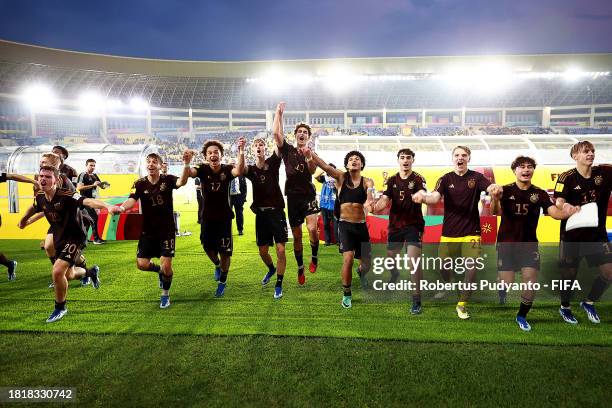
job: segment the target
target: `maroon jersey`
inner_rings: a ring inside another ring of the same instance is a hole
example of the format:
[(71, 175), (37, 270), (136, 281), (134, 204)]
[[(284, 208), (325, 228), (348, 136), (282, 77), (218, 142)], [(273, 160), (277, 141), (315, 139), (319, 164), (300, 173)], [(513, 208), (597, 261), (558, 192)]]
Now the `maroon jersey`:
[(460, 237), (474, 235), (480, 235), (480, 220), (478, 208), (481, 192), (485, 191), (491, 183), (485, 176), (472, 170), (468, 170), (463, 176), (459, 176), (453, 171), (442, 176), (438, 181), (435, 190), (443, 196), (444, 200), (444, 214), (442, 235), (448, 237)]
[(178, 177), (171, 175), (164, 175), (162, 174), (156, 184), (152, 184), (147, 177), (143, 177), (135, 182), (129, 197), (140, 201), (141, 210), (144, 218), (142, 227), (141, 236), (146, 237), (165, 238), (169, 235), (174, 235), (176, 230), (173, 213), (173, 190), (178, 188), (176, 184)]
[(309, 171), (307, 163), (304, 156), (298, 152), (297, 148), (291, 145), (285, 141), (279, 151), (285, 165), (286, 174), (285, 195), (289, 197), (297, 197), (306, 200), (314, 200), (316, 196), (316, 191), (312, 181), (312, 176)]
[(605, 164), (603, 165), (593, 166), (591, 170), (591, 177), (587, 179), (581, 176), (576, 167), (559, 175), (554, 192), (554, 198), (563, 198), (568, 203), (575, 206), (596, 202), (598, 207), (598, 226), (591, 228), (580, 228), (565, 232), (566, 220), (561, 220), (560, 233), (561, 239), (571, 241), (598, 241), (602, 240), (607, 241), (606, 222), (607, 209), (612, 186), (612, 166)]
[(64, 163), (62, 164), (61, 164), (59, 169), (60, 173), (60, 174), (64, 175), (69, 179), (71, 183), (76, 184), (78, 178), (78, 174), (74, 168)]
[(405, 180), (401, 178), (399, 172), (387, 179), (387, 188), (383, 194), (391, 199), (391, 204), (388, 229), (391, 232), (399, 231), (409, 226), (414, 226), (423, 233), (425, 224), (422, 212), (422, 205), (413, 202), (411, 196), (415, 193), (421, 190), (426, 190), (425, 184), (425, 179), (418, 173), (413, 171)]
[(220, 168), (218, 172), (214, 172), (209, 164), (201, 164), (196, 167), (197, 175), (201, 182), (203, 198), (204, 198), (202, 212), (204, 220), (211, 221), (225, 221), (234, 217), (230, 204), (230, 197), (229, 193), (231, 180), (235, 177), (232, 174), (233, 165), (221, 164)]
[(264, 167), (260, 169), (255, 165), (248, 165), (245, 177), (251, 181), (253, 188), (253, 199), (252, 208), (272, 207), (277, 208), (284, 208), (285, 204), (279, 184), (279, 170), (281, 162), (281, 158), (274, 151), (271, 156), (265, 160)]
[(82, 212), (80, 209), (84, 208), (83, 202), (85, 198), (79, 194), (65, 189), (58, 188), (55, 193), (54, 197), (49, 202), (42, 190), (35, 195), (34, 208), (37, 212), (43, 212), (53, 231), (54, 238), (54, 242), (58, 243), (67, 240), (85, 242), (86, 238), (86, 229), (83, 223)]
[(500, 203), (502, 211), (500, 227), (497, 238), (498, 242), (538, 242), (536, 232), (540, 214), (540, 209), (546, 212), (553, 204), (547, 192), (540, 188), (532, 185), (526, 190), (520, 189), (515, 182), (507, 185), (503, 186), (503, 195)]

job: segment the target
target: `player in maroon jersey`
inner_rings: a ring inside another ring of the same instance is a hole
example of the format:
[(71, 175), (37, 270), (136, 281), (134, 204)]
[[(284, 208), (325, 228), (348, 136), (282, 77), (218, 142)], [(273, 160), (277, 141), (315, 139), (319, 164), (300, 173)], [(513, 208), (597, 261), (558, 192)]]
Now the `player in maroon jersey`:
[[(585, 258), (590, 267), (599, 267), (599, 274), (595, 279), (587, 296), (580, 304), (592, 323), (600, 323), (600, 319), (594, 306), (594, 302), (599, 300), (612, 281), (612, 246), (608, 239), (606, 228), (606, 218), (608, 204), (612, 187), (612, 166), (608, 164), (593, 165), (595, 157), (595, 148), (590, 141), (581, 141), (572, 146), (570, 153), (572, 159), (576, 161), (576, 167), (559, 175), (554, 192), (557, 207), (561, 209), (565, 207), (578, 207), (591, 203), (597, 203), (598, 214), (597, 227), (587, 227), (566, 231), (566, 221), (561, 221), (560, 232), (560, 260), (563, 280), (574, 281), (577, 275), (578, 267), (581, 259)], [(561, 301), (560, 313), (564, 320), (571, 324), (576, 324), (577, 320), (572, 314), (570, 306), (572, 291), (571, 287), (560, 291)]]
[(187, 177), (198, 177), (201, 181), (202, 194), (204, 198), (203, 202), (201, 232), (200, 237), (202, 245), (209, 258), (215, 266), (214, 276), (218, 283), (215, 296), (222, 297), (225, 291), (233, 247), (232, 234), (232, 220), (234, 216), (231, 210), (229, 192), (232, 179), (243, 174), (244, 170), (244, 150), (245, 140), (242, 136), (238, 141), (238, 158), (236, 165), (222, 164), (223, 152), (223, 146), (219, 141), (209, 140), (204, 144), (202, 152), (205, 158), (206, 162), (192, 168), (190, 164), (195, 152), (191, 150), (186, 150), (183, 155), (183, 159), (185, 167), (180, 181), (186, 181)]
[[(406, 252), (409, 257), (420, 258), (422, 250), (422, 240), (425, 224), (422, 212), (422, 204), (413, 201), (413, 196), (426, 193), (426, 181), (420, 174), (412, 170), (415, 154), (410, 148), (403, 148), (398, 151), (397, 156), (399, 171), (391, 177), (387, 177), (385, 183), (386, 189), (375, 205), (374, 212), (381, 212), (390, 205), (388, 231), (387, 257), (395, 258), (406, 245)], [(411, 279), (417, 285), (412, 298), (411, 314), (418, 314), (422, 312), (420, 284), (422, 277), (422, 269), (419, 264), (415, 271), (411, 271)], [(399, 272), (394, 267), (391, 271), (391, 281), (395, 282), (399, 276)]]
[[(137, 266), (139, 270), (156, 272), (159, 276), (160, 289), (162, 290), (160, 301), (160, 308), (166, 308), (170, 306), (169, 290), (171, 286), (173, 276), (172, 259), (175, 255), (176, 226), (173, 214), (173, 191), (185, 184), (187, 180), (180, 180), (175, 175), (161, 174), (163, 159), (156, 153), (150, 153), (146, 158), (148, 175), (136, 181), (129, 197), (119, 208), (122, 213), (133, 207), (139, 199), (143, 216), (143, 225), (137, 251)], [(160, 264), (156, 265), (150, 260), (154, 258), (160, 258)]]
[[(497, 238), (498, 266), (498, 282), (505, 284), (514, 282), (515, 272), (521, 272), (522, 282), (527, 285), (521, 294), (521, 302), (516, 318), (519, 328), (525, 331), (530, 331), (531, 327), (526, 318), (534, 300), (536, 294), (532, 284), (537, 283), (537, 277), (540, 266), (540, 255), (537, 236), (536, 232), (541, 210), (555, 219), (567, 219), (574, 211), (562, 211), (554, 206), (547, 192), (531, 183), (536, 165), (535, 160), (529, 157), (519, 156), (512, 162), (511, 167), (516, 177), (516, 181), (504, 186), (501, 198), (497, 195), (492, 196), (491, 204), (492, 214), (502, 216)], [(499, 293), (500, 297), (500, 303), (505, 303), (506, 291), (502, 289)]]
[(298, 268), (298, 282), (302, 286), (305, 282), (303, 259), (302, 230), (302, 224), (306, 221), (311, 248), (311, 261), (309, 268), (311, 273), (315, 273), (318, 265), (318, 253), (319, 241), (317, 224), (319, 209), (316, 197), (316, 191), (311, 178), (317, 168), (312, 161), (304, 156), (302, 149), (308, 146), (311, 135), (311, 127), (304, 123), (297, 124), (294, 130), (296, 141), (296, 147), (286, 142), (283, 130), (283, 115), (286, 103), (280, 102), (277, 107), (274, 119), (273, 132), (278, 152), (284, 162), (286, 174), (285, 193), (287, 197), (288, 217), (294, 240), (294, 253)]

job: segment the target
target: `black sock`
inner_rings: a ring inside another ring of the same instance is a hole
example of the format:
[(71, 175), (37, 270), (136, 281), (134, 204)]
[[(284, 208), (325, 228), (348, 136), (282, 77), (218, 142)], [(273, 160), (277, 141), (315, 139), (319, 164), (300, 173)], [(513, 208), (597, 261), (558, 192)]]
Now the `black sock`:
[(302, 268), (303, 270), (303, 256), (302, 252), (295, 252), (294, 254), (297, 264), (298, 268)]
[(421, 304), (421, 296), (419, 295), (414, 295), (413, 294), (412, 299), (413, 304), (415, 304), (420, 306)]
[(269, 268), (269, 273), (274, 273), (276, 269), (275, 268), (273, 262), (269, 264), (267, 264), (268, 270)]
[(282, 287), (282, 283), (284, 276), (285, 275), (277, 275), (277, 279), (275, 287)]
[(312, 258), (312, 262), (313, 264), (317, 265), (318, 261), (318, 250), (319, 246), (318, 241), (315, 245), (311, 244)]
[(161, 274), (162, 282), (162, 288), (165, 290), (169, 290), (171, 286), (172, 280), (173, 275), (168, 276), (164, 274)]
[(520, 304), (519, 310), (517, 314), (517, 316), (525, 318), (527, 315), (532, 306), (532, 303), (530, 302), (528, 303), (524, 301), (523, 300)]
[(217, 269), (218, 268), (220, 267), (220, 261), (216, 261), (218, 262), (213, 262), (213, 263)]
[(93, 273), (94, 269), (92, 268), (88, 269), (86, 269), (85, 277), (90, 278), (94, 275)]
[(153, 272), (160, 273), (161, 270), (160, 265), (157, 265), (152, 262), (150, 262), (149, 266), (147, 269), (147, 271), (151, 271)]
[(351, 285), (343, 285), (343, 292), (344, 296), (352, 296), (351, 287)]
[(6, 266), (8, 268), (10, 264), (10, 261), (6, 258), (4, 254), (0, 253), (0, 264)]
[(64, 310), (66, 307), (66, 301), (62, 302), (59, 302), (55, 301), (55, 309), (60, 310)]
[(226, 283), (228, 272), (229, 271), (225, 271), (221, 270), (219, 282), (222, 283)]
[(606, 290), (610, 284), (602, 275), (598, 275), (594, 281), (591, 289), (588, 295), (587, 299), (590, 301), (598, 301)]
[[(570, 289), (561, 289), (560, 292), (561, 305), (566, 308), (570, 307), (570, 303), (572, 296), (572, 290)], [(570, 284), (567, 286), (571, 287), (572, 284), (573, 286), (573, 279)]]

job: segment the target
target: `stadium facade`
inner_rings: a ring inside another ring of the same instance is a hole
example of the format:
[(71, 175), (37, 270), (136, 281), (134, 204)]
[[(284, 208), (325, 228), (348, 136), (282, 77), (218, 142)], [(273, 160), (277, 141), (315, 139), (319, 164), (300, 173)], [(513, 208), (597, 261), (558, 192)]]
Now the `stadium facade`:
[[(116, 141), (118, 137), (130, 143), (148, 141), (149, 137), (193, 138), (217, 131), (270, 130), (275, 104), (281, 99), (287, 101), (288, 109), (285, 120), (287, 127), (303, 120), (318, 128), (333, 130), (360, 129), (366, 133), (403, 136), (414, 135), (418, 129), (447, 127), (468, 128), (492, 127), (569, 128), (578, 127), (597, 128), (612, 125), (612, 54), (585, 54), (390, 58), (233, 62), (170, 61), (89, 54), (0, 41), (0, 141), (1, 145), (38, 144), (51, 140), (71, 144)], [(31, 84), (42, 84), (50, 89), (56, 99), (54, 104), (33, 108), (24, 103), (23, 92)], [(88, 102), (95, 105), (83, 110), (83, 93), (97, 96)]]

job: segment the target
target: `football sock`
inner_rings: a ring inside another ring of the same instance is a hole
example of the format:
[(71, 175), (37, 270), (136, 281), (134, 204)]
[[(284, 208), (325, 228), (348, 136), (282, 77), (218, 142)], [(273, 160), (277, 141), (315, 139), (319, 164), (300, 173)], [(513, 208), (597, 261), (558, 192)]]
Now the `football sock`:
[(610, 284), (610, 282), (606, 280), (602, 275), (598, 275), (594, 281), (591, 289), (588, 295), (587, 299), (590, 301), (598, 301), (606, 290)]
[(527, 315), (532, 306), (532, 304), (533, 303), (529, 302), (522, 301), (520, 304), (518, 314), (517, 312), (517, 316), (525, 318)]

